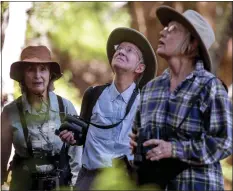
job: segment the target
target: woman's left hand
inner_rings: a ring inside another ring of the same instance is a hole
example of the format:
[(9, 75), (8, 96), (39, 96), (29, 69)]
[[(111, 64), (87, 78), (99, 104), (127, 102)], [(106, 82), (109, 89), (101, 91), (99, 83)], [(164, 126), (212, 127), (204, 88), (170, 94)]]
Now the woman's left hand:
[(146, 159), (153, 161), (155, 160), (159, 160), (163, 158), (170, 158), (172, 155), (172, 144), (163, 140), (154, 139), (150, 139), (150, 140), (144, 142), (143, 146), (154, 146), (154, 148), (148, 151), (146, 155)]

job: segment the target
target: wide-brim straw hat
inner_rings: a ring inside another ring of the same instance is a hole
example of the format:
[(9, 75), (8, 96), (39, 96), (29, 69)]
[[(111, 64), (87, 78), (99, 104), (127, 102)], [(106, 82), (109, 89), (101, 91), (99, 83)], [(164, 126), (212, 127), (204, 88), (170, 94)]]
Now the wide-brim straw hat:
[(62, 75), (61, 71), (60, 66), (58, 63), (51, 60), (51, 54), (49, 49), (45, 46), (29, 46), (24, 49), (23, 50), (20, 57), (20, 61), (15, 62), (11, 65), (10, 72), (10, 77), (14, 80), (19, 81), (17, 82), (22, 82), (23, 78), (23, 71), (22, 69), (25, 65), (33, 63), (33, 64), (37, 64), (42, 63), (50, 64), (50, 66), (51, 80), (55, 81), (55, 80), (59, 79)]
[(212, 28), (209, 23), (205, 20), (205, 18), (195, 11), (191, 10), (187, 10), (182, 14), (178, 12), (174, 9), (168, 6), (161, 6), (157, 8), (156, 13), (157, 16), (163, 26), (167, 26), (169, 22), (174, 21), (176, 21), (183, 25), (191, 34), (194, 37), (198, 40), (199, 44), (199, 50), (200, 56), (202, 59), (204, 63), (204, 67), (206, 70), (211, 72), (211, 60), (210, 55), (208, 51), (214, 42), (215, 41), (215, 37), (214, 32)]
[(111, 65), (112, 59), (115, 52), (115, 50), (114, 46), (119, 44), (123, 42), (129, 42), (133, 44), (138, 47), (141, 52), (142, 52), (144, 63), (146, 66), (143, 77), (142, 78), (139, 83), (139, 88), (142, 88), (145, 84), (156, 76), (157, 70), (157, 60), (153, 49), (151, 45), (144, 35), (136, 30), (131, 28), (121, 27), (120, 27), (113, 30), (110, 35), (107, 42), (107, 54), (110, 65)]

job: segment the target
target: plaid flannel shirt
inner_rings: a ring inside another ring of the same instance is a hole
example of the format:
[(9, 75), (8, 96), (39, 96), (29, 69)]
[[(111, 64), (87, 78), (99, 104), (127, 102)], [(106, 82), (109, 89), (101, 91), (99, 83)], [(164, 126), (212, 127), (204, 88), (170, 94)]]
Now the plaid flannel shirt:
[[(163, 74), (149, 82), (143, 89), (141, 93), (141, 101), (137, 111), (139, 113), (135, 119), (135, 127), (140, 128), (144, 128), (145, 132), (150, 133), (153, 138), (158, 138), (163, 139), (167, 136), (163, 129), (170, 128), (177, 128), (183, 119), (186, 112), (191, 111), (180, 127), (177, 131), (176, 136), (167, 137), (167, 141), (172, 142), (172, 157), (188, 163), (190, 167), (181, 173), (167, 185), (167, 189), (182, 190), (223, 190), (224, 186), (221, 166), (219, 161), (229, 156), (232, 152), (232, 104), (220, 80), (213, 78), (215, 76), (204, 69), (202, 61), (197, 61), (195, 70), (187, 76), (173, 92), (170, 92), (170, 79), (169, 68)], [(200, 99), (196, 100), (194, 106), (190, 109), (191, 98), (200, 93)], [(201, 93), (198, 92), (203, 88)]]

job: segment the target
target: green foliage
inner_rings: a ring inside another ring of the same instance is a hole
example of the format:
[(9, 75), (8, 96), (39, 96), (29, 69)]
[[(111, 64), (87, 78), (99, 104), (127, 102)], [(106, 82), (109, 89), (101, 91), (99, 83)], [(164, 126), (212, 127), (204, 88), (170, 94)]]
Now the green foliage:
[[(79, 90), (76, 88), (75, 88), (74, 84), (70, 82), (70, 80), (72, 77), (72, 73), (69, 71), (65, 71), (62, 78), (61, 78), (54, 82), (55, 88), (54, 92), (59, 95), (71, 101), (76, 107), (80, 107), (81, 103), (80, 94)], [(77, 112), (79, 112), (78, 110)]]
[(93, 183), (92, 188), (94, 190), (159, 190), (159, 187), (155, 185), (150, 184), (142, 186), (138, 186), (136, 183), (136, 177), (132, 178), (131, 178), (128, 176), (126, 168), (124, 168), (124, 165), (122, 161), (120, 161), (116, 164), (116, 168), (107, 168), (102, 171), (96, 178)]
[(1, 3), (1, 16), (9, 7), (9, 2), (4, 1), (2, 2)]
[(229, 158), (227, 158), (221, 161), (221, 162), (224, 178), (226, 179), (230, 182), (232, 182), (232, 165), (227, 163), (227, 159)]
[(16, 81), (14, 81), (14, 94), (13, 95), (14, 99), (18, 99), (17, 98), (22, 95), (20, 87), (18, 82)]
[(106, 54), (106, 43), (108, 36), (113, 29), (118, 26), (129, 26), (130, 22), (130, 16), (125, 8), (120, 10), (116, 9), (113, 2), (34, 2), (34, 7), (33, 14), (36, 18), (40, 27), (37, 32), (30, 30), (27, 32), (27, 36), (31, 38), (36, 36), (39, 30), (48, 35), (54, 47), (62, 52), (68, 52), (72, 59), (85, 60), (85, 61), (93, 59), (107, 61)]

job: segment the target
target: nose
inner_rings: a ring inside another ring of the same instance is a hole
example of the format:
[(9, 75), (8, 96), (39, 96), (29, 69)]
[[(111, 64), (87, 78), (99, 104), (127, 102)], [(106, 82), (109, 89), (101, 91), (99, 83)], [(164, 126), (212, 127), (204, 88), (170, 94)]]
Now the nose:
[(119, 53), (124, 54), (126, 53), (126, 49), (124, 47), (120, 49), (119, 52)]
[(161, 37), (165, 37), (166, 33), (166, 31), (164, 29), (160, 31), (160, 35)]
[(40, 70), (38, 69), (37, 68), (34, 72), (34, 76), (36, 79), (40, 77)]
[(118, 55), (125, 56), (126, 55), (126, 51), (125, 48), (121, 48), (118, 53)]

